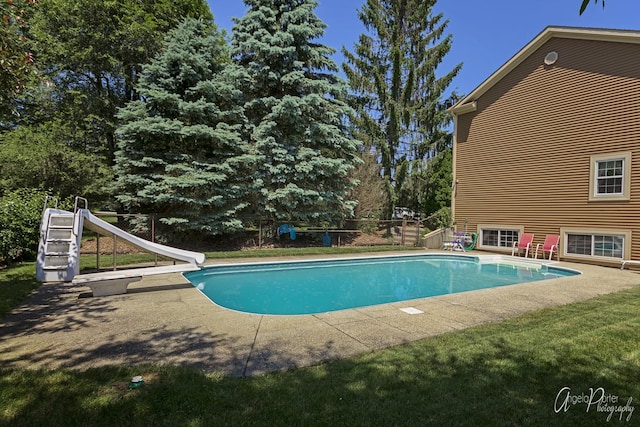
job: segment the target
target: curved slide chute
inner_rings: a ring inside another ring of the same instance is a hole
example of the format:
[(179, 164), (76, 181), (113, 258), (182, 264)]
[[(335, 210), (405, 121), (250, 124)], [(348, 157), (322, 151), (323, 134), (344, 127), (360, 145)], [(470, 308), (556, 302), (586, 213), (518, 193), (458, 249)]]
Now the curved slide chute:
[(160, 244), (143, 239), (130, 234), (111, 224), (95, 216), (87, 209), (78, 209), (78, 215), (83, 219), (84, 227), (101, 235), (114, 235), (133, 246), (143, 250), (173, 259), (195, 264), (203, 264), (206, 258), (204, 254), (176, 248)]

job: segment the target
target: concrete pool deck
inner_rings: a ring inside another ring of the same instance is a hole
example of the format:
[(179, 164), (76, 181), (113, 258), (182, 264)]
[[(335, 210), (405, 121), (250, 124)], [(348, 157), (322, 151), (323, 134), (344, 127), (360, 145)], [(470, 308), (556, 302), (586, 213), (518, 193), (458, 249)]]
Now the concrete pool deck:
[[(313, 365), (327, 360), (345, 358), (465, 328), (498, 321), (528, 312), (566, 304), (634, 287), (640, 284), (638, 272), (560, 261), (559, 266), (577, 269), (583, 275), (468, 292), (313, 315), (279, 316), (244, 314), (221, 308), (211, 302), (178, 273), (146, 277), (130, 285), (128, 294), (87, 298), (88, 288), (69, 284), (52, 283), (42, 285), (20, 306), (0, 321), (0, 367), (84, 369), (110, 365), (130, 365), (151, 363), (184, 365), (209, 372), (217, 371), (231, 376), (252, 376), (274, 371)], [(321, 258), (317, 257), (282, 257), (266, 259), (211, 260), (208, 264), (214, 264)], [(420, 314), (408, 314), (400, 309), (409, 307), (421, 310)], [(339, 257), (367, 256), (351, 254)]]

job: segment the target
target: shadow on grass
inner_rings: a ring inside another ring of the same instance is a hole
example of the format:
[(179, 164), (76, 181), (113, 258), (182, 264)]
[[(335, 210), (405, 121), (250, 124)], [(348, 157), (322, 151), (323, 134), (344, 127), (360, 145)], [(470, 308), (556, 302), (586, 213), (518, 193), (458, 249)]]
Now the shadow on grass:
[(3, 316), (10, 312), (14, 307), (22, 301), (34, 290), (40, 285), (35, 279), (35, 263), (25, 263), (25, 264), (14, 266), (5, 270), (0, 270), (0, 322)]
[[(400, 425), (552, 425), (583, 426), (607, 424), (608, 413), (582, 403), (567, 406), (567, 411), (557, 411), (556, 398), (563, 387), (569, 387), (574, 396), (589, 395), (591, 389), (602, 387), (608, 394), (618, 396), (617, 406), (625, 405), (631, 396), (633, 408), (640, 397), (640, 354), (637, 349), (640, 342), (640, 288), (566, 306), (545, 310), (495, 324), (443, 335), (350, 359), (336, 361), (312, 367), (250, 378), (237, 378), (203, 374), (195, 368), (161, 365), (141, 365), (118, 368), (112, 366), (82, 371), (0, 370), (0, 422), (15, 425)], [(178, 354), (188, 342), (196, 341), (194, 351), (206, 352), (215, 342), (196, 342), (204, 337), (195, 331), (163, 335), (161, 330), (126, 344), (133, 355), (148, 348), (133, 349), (158, 339), (176, 346), (169, 354)], [(609, 422), (614, 425), (634, 425), (640, 414), (627, 412), (613, 414)], [(145, 386), (130, 391), (126, 386), (132, 375), (144, 375)], [(92, 351), (111, 351), (110, 343)]]

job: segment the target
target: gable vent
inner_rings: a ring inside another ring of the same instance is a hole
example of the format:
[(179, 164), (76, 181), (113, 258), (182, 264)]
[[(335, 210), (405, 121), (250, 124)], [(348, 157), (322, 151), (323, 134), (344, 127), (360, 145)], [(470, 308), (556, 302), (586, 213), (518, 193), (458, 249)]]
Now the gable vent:
[(552, 65), (556, 62), (558, 58), (558, 54), (556, 51), (552, 51), (547, 54), (544, 59), (544, 63), (547, 65)]

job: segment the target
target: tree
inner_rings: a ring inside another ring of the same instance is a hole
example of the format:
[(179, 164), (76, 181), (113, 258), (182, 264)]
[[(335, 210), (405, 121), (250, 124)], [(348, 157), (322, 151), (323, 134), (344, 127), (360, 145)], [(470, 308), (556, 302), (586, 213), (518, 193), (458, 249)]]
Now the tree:
[(201, 18), (211, 22), (212, 16), (206, 0), (188, 0), (177, 2), (170, 0), (151, 0), (147, 1), (129, 0), (42, 0), (31, 22), (30, 31), (36, 41), (34, 47), (38, 62), (49, 83), (54, 89), (52, 94), (57, 115), (73, 122), (76, 129), (74, 137), (70, 142), (74, 147), (103, 155), (111, 164), (115, 148), (114, 119), (117, 110), (129, 101), (139, 99), (135, 87), (142, 64), (148, 63), (162, 48), (162, 41), (166, 34), (186, 17)]
[(113, 176), (111, 171), (98, 156), (74, 150), (63, 142), (69, 131), (64, 123), (51, 121), (42, 125), (22, 126), (10, 132), (5, 133), (0, 144), (0, 195), (23, 188), (38, 189), (56, 194), (64, 198), (71, 197), (80, 194), (98, 203), (106, 198), (104, 187), (109, 184)]
[[(363, 132), (371, 136), (380, 155), (383, 176), (385, 180), (386, 198), (384, 216), (390, 219), (395, 205), (400, 199), (412, 173), (420, 173), (426, 159), (433, 157), (449, 143), (448, 132), (445, 128), (451, 120), (446, 108), (457, 97), (454, 93), (449, 100), (442, 100), (447, 87), (460, 70), (462, 63), (438, 77), (436, 72), (438, 66), (450, 49), (452, 41), (451, 34), (443, 38), (448, 22), (443, 20), (442, 13), (432, 17), (432, 10), (435, 0), (368, 0), (358, 14), (368, 33), (361, 35), (353, 53), (343, 49), (346, 61), (343, 65), (352, 93), (351, 104), (357, 111), (356, 125)], [(408, 206), (414, 209), (418, 206)]]
[(381, 214), (381, 208), (384, 204), (385, 197), (384, 182), (382, 178), (380, 165), (377, 160), (377, 152), (371, 146), (365, 146), (359, 153), (359, 157), (361, 161), (351, 173), (351, 177), (357, 181), (357, 185), (352, 189), (351, 198), (358, 201), (355, 211), (355, 218), (366, 218), (379, 219)]
[(183, 240), (206, 234), (217, 234), (238, 230), (243, 226), (237, 215), (247, 206), (246, 198), (253, 182), (247, 179), (251, 174), (254, 159), (247, 144), (242, 137), (246, 122), (242, 109), (242, 93), (234, 86), (243, 84), (242, 75), (231, 63), (227, 43), (215, 26), (198, 20), (187, 20), (166, 37), (166, 49), (145, 68), (136, 89), (141, 94), (141, 100), (131, 102), (117, 114), (122, 123), (118, 130), (119, 141), (115, 169), (117, 176), (116, 197), (128, 211), (157, 214), (161, 225), (172, 226), (157, 230), (167, 239), (176, 240), (178, 236)]
[(437, 211), (443, 208), (451, 206), (452, 186), (452, 149), (448, 147), (429, 160), (430, 164), (425, 168), (423, 173), (416, 176), (422, 180), (421, 185), (416, 186), (423, 191), (414, 191), (418, 198), (417, 202), (421, 212), (432, 213)]
[(245, 87), (246, 113), (252, 127), (251, 143), (260, 157), (254, 178), (260, 189), (253, 201), (255, 213), (274, 220), (339, 223), (352, 214), (355, 203), (346, 198), (353, 183), (348, 176), (357, 161), (356, 155), (358, 142), (349, 137), (347, 130), (347, 116), (352, 112), (343, 100), (346, 84), (336, 76), (338, 68), (330, 56), (334, 50), (317, 42), (327, 26), (313, 13), (318, 3), (313, 0), (244, 0), (249, 7), (246, 15), (237, 20), (233, 28), (232, 53), (234, 60), (246, 70), (251, 82)]
[[(583, 0), (580, 9), (579, 14), (582, 15), (591, 1), (592, 0)], [(605, 0), (602, 0), (602, 6), (604, 10), (605, 4)], [(598, 4), (598, 0), (594, 0), (594, 3)]]
[(31, 78), (35, 71), (33, 56), (29, 49), (26, 33), (26, 26), (27, 12), (31, 10), (30, 6), (38, 2), (38, 0), (11, 0), (7, 1), (0, 1), (0, 15), (2, 19), (0, 26), (0, 117), (10, 115), (13, 111), (13, 99), (20, 94)]

